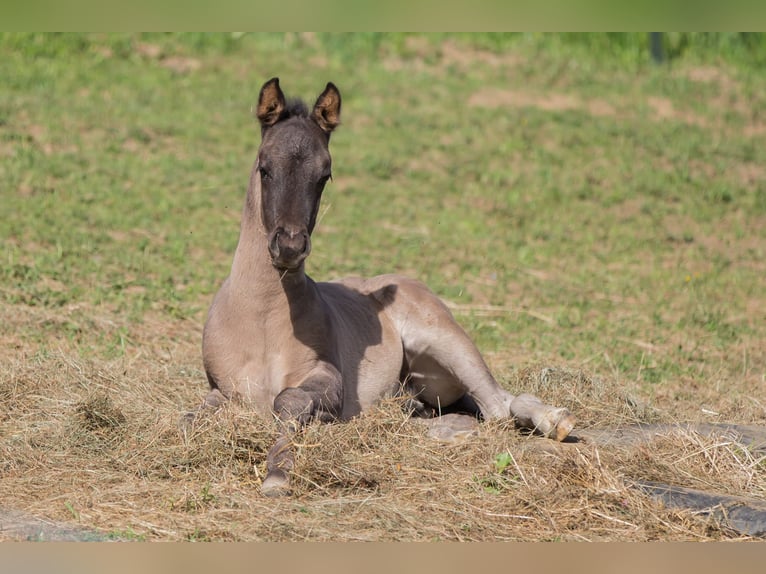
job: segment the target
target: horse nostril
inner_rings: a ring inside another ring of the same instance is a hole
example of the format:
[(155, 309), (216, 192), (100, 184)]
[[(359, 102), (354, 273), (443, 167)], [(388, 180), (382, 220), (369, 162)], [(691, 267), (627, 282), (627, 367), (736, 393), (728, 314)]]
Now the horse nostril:
[(279, 238), (282, 233), (283, 229), (279, 228), (273, 234), (270, 241), (269, 240), (268, 248), (270, 252), (273, 256), (278, 256), (280, 250), (279, 243)]

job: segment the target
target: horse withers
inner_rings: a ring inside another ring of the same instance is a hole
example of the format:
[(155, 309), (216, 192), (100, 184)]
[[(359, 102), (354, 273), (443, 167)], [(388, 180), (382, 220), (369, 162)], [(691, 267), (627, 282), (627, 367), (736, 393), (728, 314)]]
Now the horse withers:
[(530, 394), (514, 396), (497, 384), (479, 352), (440, 299), (421, 283), (395, 274), (318, 283), (305, 274), (305, 261), (311, 251), (311, 240), (323, 191), (331, 176), (330, 135), (340, 122), (341, 94), (333, 83), (328, 83), (310, 110), (301, 100), (286, 100), (276, 77), (263, 84), (255, 113), (260, 123), (262, 140), (251, 175), (242, 215), (240, 234), (230, 273), (213, 300), (203, 333), (203, 359), (210, 389), (201, 408), (215, 408), (230, 400), (242, 401), (263, 416), (275, 416), (279, 424), (279, 437), (267, 454), (267, 474), (260, 488), (265, 495), (289, 494), (290, 472), (294, 463), (293, 437), (309, 420), (347, 420), (403, 389), (421, 403), (441, 409), (460, 403), (486, 419), (513, 417), (518, 425), (561, 441), (571, 432), (575, 419), (567, 409), (548, 406)]

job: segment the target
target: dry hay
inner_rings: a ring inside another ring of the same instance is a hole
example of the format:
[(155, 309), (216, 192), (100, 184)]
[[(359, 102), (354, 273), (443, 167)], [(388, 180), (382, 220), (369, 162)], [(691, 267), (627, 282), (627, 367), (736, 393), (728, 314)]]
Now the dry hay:
[[(18, 537), (20, 532), (3, 526), (2, 512), (18, 511), (53, 522), (76, 525), (120, 539), (195, 540), (714, 540), (740, 537), (711, 517), (689, 511), (667, 508), (634, 486), (640, 479), (766, 498), (764, 460), (727, 437), (703, 436), (688, 432), (670, 433), (647, 445), (599, 447), (588, 443), (555, 446), (554, 442), (517, 432), (510, 421), (481, 424), (478, 434), (456, 444), (445, 444), (426, 438), (426, 427), (410, 421), (400, 401), (392, 400), (347, 424), (311, 424), (296, 440), (297, 453), (292, 498), (273, 500), (260, 496), (259, 486), (265, 470), (265, 453), (276, 437), (276, 426), (235, 405), (200, 418), (184, 433), (177, 424), (184, 411), (197, 405), (206, 390), (194, 335), (176, 341), (171, 361), (162, 359), (150, 350), (114, 360), (74, 358), (70, 350), (21, 354), (0, 364), (0, 540)], [(581, 428), (661, 421), (663, 416), (625, 394), (617, 384), (577, 370), (536, 366), (509, 375), (505, 385), (513, 392), (532, 391), (548, 402), (568, 406), (578, 415)], [(153, 346), (135, 336), (143, 350)]]

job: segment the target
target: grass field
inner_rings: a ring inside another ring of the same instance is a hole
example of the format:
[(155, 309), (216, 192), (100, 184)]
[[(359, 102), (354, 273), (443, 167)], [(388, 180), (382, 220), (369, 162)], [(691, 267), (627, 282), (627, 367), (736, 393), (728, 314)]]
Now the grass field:
[[(647, 479), (766, 499), (766, 462), (724, 440), (690, 434), (670, 437), (650, 448), (592, 450), (573, 448), (556, 457), (504, 425), (486, 425), (479, 437), (457, 447), (430, 443), (390, 405), (348, 424), (310, 427), (298, 455), (296, 497), (273, 502), (257, 492), (273, 427), (233, 408), (211, 418), (190, 437), (178, 433), (177, 418), (200, 401), (207, 387), (201, 363), (201, 327), (212, 296), (229, 271), (249, 172), (260, 138), (251, 110), (262, 82), (278, 75), (287, 94), (313, 99), (330, 80), (343, 92), (343, 125), (332, 138), (333, 170), (307, 268), (315, 280), (398, 271), (423, 280), (448, 301), (503, 385), (570, 408), (586, 428), (641, 421), (766, 424), (766, 42), (761, 36), (667, 36), (671, 61), (659, 67), (650, 61), (643, 36), (226, 34), (148, 35), (0, 35), (0, 475), (0, 506), (106, 531), (118, 538), (157, 540), (574, 540), (729, 539), (737, 536), (709, 518), (665, 508), (631, 489), (630, 480)], [(558, 385), (535, 376), (543, 366), (556, 368)]]

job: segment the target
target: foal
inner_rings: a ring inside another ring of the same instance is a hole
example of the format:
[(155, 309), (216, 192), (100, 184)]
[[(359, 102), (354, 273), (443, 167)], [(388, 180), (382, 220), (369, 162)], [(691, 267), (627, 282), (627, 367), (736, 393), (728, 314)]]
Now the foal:
[(293, 435), (310, 420), (347, 420), (403, 388), (424, 404), (440, 409), (459, 403), (470, 406), (484, 418), (514, 417), (518, 425), (562, 441), (572, 430), (575, 420), (568, 410), (546, 405), (530, 394), (513, 396), (497, 384), (477, 349), (443, 303), (422, 283), (397, 275), (347, 279), (318, 284), (305, 274), (304, 263), (311, 250), (311, 239), (324, 186), (331, 176), (330, 134), (339, 124), (342, 99), (336, 86), (329, 82), (310, 111), (302, 101), (286, 101), (277, 77), (262, 85), (256, 111), (263, 137), (251, 175), (242, 216), (240, 235), (230, 274), (213, 300), (203, 334), (203, 361), (211, 389), (202, 407), (217, 407), (231, 399), (242, 401), (264, 416), (277, 416), (281, 435), (267, 455), (267, 474), (261, 488), (265, 495), (289, 494), (289, 474), (294, 462)]

